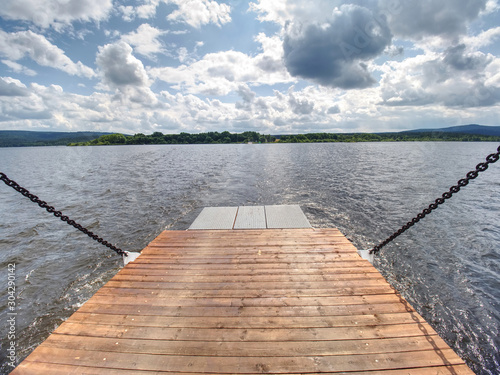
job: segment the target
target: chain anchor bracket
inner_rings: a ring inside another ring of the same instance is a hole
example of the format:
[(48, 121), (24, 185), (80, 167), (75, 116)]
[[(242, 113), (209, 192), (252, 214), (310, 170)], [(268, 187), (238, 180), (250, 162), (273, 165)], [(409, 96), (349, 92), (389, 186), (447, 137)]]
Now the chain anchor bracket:
[(139, 252), (126, 252), (126, 253), (122, 255), (123, 261), (125, 267), (128, 263), (132, 262), (140, 256), (142, 254)]
[(372, 253), (369, 249), (365, 249), (361, 250), (357, 250), (358, 255), (363, 259), (368, 260), (372, 265), (374, 261), (374, 255), (376, 254)]

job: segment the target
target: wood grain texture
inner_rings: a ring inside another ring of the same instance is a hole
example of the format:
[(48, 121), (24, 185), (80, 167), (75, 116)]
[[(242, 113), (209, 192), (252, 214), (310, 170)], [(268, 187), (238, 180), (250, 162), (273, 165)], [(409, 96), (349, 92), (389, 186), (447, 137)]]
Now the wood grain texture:
[(301, 229), (164, 231), (146, 247), (139, 258), (126, 266), (65, 322), (11, 373), (16, 375), (23, 374), (255, 374), (261, 373), (294, 374), (316, 373), (333, 374), (360, 373), (369, 375), (426, 374), (473, 374), (467, 366), (398, 293), (393, 290), (373, 266), (359, 257), (354, 246), (336, 229), (311, 229)]

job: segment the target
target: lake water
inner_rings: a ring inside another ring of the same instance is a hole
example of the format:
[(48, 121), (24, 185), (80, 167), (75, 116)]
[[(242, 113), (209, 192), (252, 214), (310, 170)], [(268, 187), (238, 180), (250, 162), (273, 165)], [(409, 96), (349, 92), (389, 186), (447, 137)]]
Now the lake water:
[[(81, 147), (0, 148), (0, 170), (66, 215), (125, 250), (140, 251), (164, 229), (187, 229), (204, 206), (226, 206), (280, 204), (299, 204), (314, 227), (337, 227), (359, 248), (370, 248), (385, 238), (442, 194), (499, 146), (493, 143), (429, 143), (190, 145)], [(477, 374), (499, 374), (500, 363), (500, 163), (496, 163), (424, 220), (383, 249), (375, 264), (391, 284), (413, 305)], [(12, 189), (0, 182), (0, 278), (4, 291), (0, 294), (1, 372), (10, 372), (7, 360), (9, 319), (7, 287), (9, 264), (15, 264), (15, 283), (18, 295), (15, 308), (18, 363), (120, 269), (122, 260), (114, 253), (46, 212)]]

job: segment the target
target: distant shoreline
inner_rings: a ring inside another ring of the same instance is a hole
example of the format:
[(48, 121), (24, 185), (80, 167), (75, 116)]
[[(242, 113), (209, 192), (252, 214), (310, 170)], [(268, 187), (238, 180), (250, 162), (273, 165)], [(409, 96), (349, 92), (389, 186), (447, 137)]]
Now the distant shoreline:
[(260, 134), (256, 132), (245, 132), (240, 134), (225, 132), (213, 132), (193, 134), (186, 133), (165, 135), (157, 132), (150, 135), (138, 134), (127, 137), (121, 134), (104, 135), (92, 141), (69, 144), (72, 146), (130, 145), (141, 145), (152, 144), (156, 145), (167, 144), (227, 144), (250, 143), (348, 143), (371, 142), (408, 142), (437, 141), (482, 142), (487, 141), (500, 142), (500, 136), (479, 135), (441, 132), (415, 132), (375, 134), (367, 133), (344, 134), (330, 133), (316, 133), (276, 136)]
[(266, 135), (251, 131), (240, 133), (220, 132), (165, 134), (158, 132), (148, 135), (140, 133), (133, 135), (126, 135), (119, 133), (87, 132), (53, 132), (19, 131), (0, 131), (0, 147), (67, 146), (86, 146), (168, 144), (231, 144), (254, 143), (348, 143), (373, 142), (500, 142), (500, 126), (466, 125), (462, 126), (431, 130), (427, 129), (389, 133), (315, 133), (280, 135)]

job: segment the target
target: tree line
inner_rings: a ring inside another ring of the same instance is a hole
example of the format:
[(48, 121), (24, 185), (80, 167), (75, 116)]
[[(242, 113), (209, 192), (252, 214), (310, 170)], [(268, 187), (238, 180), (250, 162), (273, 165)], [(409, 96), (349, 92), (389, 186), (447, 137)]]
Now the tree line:
[(468, 134), (444, 132), (403, 132), (399, 133), (356, 133), (350, 134), (328, 133), (315, 133), (292, 135), (282, 135), (278, 141), (286, 143), (302, 143), (335, 142), (395, 142), (418, 141), (422, 142), (429, 141), (458, 141), (463, 142), (500, 141), (500, 136), (495, 136)]
[(413, 132), (391, 133), (355, 133), (351, 134), (335, 133), (315, 133), (277, 136), (265, 135), (251, 131), (240, 133), (225, 132), (212, 132), (192, 134), (183, 132), (179, 134), (164, 134), (160, 132), (156, 132), (150, 135), (139, 133), (132, 136), (126, 136), (120, 133), (103, 135), (91, 141), (74, 143), (70, 143), (69, 146), (117, 145), (173, 144), (218, 144), (241, 143), (269, 143), (273, 142), (288, 143), (309, 143), (332, 142), (392, 142), (415, 141), (467, 141), (471, 142), (490, 141), (500, 142), (500, 136), (492, 136), (443, 132)]
[(127, 136), (118, 133), (114, 134), (104, 135), (96, 139), (87, 142), (71, 143), (70, 146), (78, 146), (82, 145), (86, 146), (99, 145), (134, 145), (157, 144), (218, 144), (241, 143), (255, 142), (256, 143), (264, 143), (275, 142), (276, 138), (270, 135), (263, 135), (252, 131), (248, 131), (241, 133), (232, 133), (226, 131), (222, 132), (212, 132), (191, 134), (183, 132), (179, 134), (164, 134), (160, 132), (155, 132), (150, 135), (139, 133), (132, 136)]

